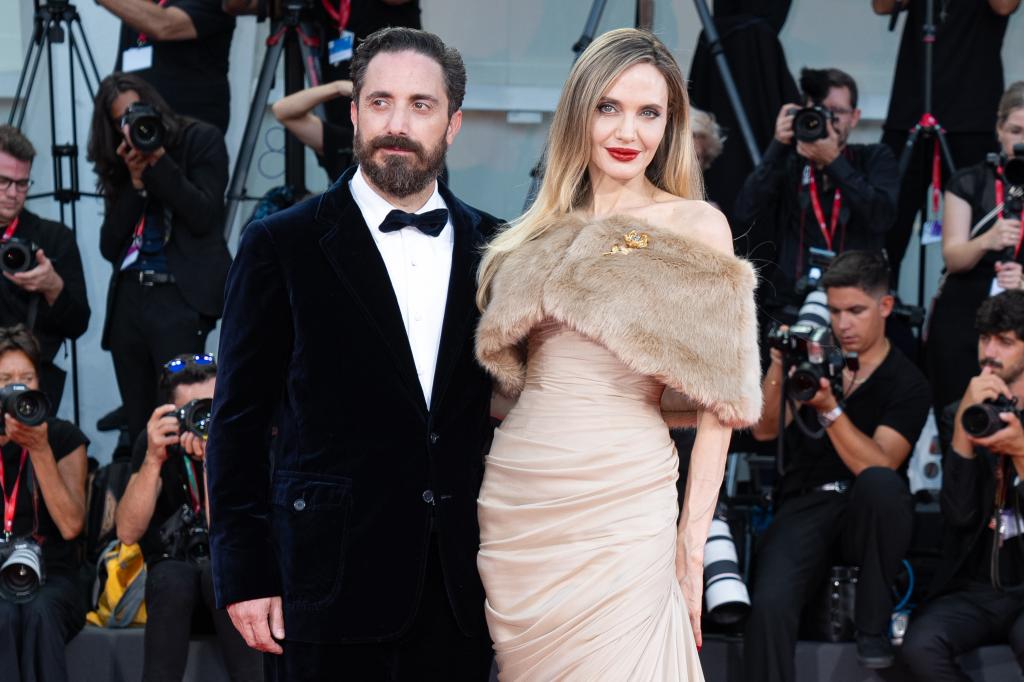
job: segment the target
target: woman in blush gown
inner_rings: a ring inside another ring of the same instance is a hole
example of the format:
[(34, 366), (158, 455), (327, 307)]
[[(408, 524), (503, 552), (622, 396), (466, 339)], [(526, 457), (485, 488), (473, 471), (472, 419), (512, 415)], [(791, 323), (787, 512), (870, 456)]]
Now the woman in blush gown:
[[(534, 206), (495, 237), (481, 261), (479, 304), (484, 311), (477, 333), (477, 358), (496, 380), (500, 392), (517, 401), (495, 434), (479, 499), (481, 538), (478, 565), (487, 594), (486, 613), (502, 680), (703, 680), (698, 656), (704, 546), (720, 486), (731, 429), (756, 422), (761, 407), (754, 299), (755, 276), (751, 266), (733, 255), (730, 230), (723, 216), (705, 202), (688, 121), (688, 99), (677, 63), (651, 33), (624, 28), (601, 36), (582, 54), (565, 84), (550, 132), (547, 171)], [(667, 428), (688, 421), (698, 426), (681, 517), (676, 500), (677, 454)]]

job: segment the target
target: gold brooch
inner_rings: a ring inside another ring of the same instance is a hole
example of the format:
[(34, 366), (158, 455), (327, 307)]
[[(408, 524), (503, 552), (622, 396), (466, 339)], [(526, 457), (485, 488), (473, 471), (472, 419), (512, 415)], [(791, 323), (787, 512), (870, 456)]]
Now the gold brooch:
[(643, 249), (648, 247), (649, 241), (649, 235), (634, 229), (623, 235), (624, 244), (614, 244), (610, 250), (601, 255), (608, 255), (618, 253), (627, 254), (634, 249)]

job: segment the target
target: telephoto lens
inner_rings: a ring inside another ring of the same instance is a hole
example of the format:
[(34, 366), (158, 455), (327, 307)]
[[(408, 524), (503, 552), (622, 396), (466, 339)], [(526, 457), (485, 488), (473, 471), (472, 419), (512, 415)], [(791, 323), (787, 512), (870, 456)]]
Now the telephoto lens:
[(965, 431), (970, 435), (976, 438), (981, 438), (989, 436), (1004, 428), (1007, 424), (1001, 419), (1000, 415), (1006, 413), (1014, 413), (1020, 416), (1016, 406), (1016, 398), (1009, 399), (1001, 395), (993, 400), (989, 400), (967, 407), (961, 417), (961, 423)]
[(5, 434), (5, 426), (2, 418), (4, 414), (9, 414), (18, 421), (28, 426), (36, 426), (44, 422), (50, 413), (50, 402), (44, 393), (37, 390), (29, 389), (26, 385), (14, 383), (0, 388), (0, 434)]
[(734, 624), (746, 617), (750, 610), (751, 602), (747, 588), (741, 576), (736, 547), (727, 521), (726, 508), (723, 503), (719, 503), (714, 516), (704, 551), (704, 597), (708, 616), (718, 623), (724, 625)]
[(41, 547), (30, 539), (19, 539), (15, 540), (0, 540), (0, 593), (6, 601), (21, 603), (28, 601), (34, 596), (40, 585), (44, 584), (45, 578)]

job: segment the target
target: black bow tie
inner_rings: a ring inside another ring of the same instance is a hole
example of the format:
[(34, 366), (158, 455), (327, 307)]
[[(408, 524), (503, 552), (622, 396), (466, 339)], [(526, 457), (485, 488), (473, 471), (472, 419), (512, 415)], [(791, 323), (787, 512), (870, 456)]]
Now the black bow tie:
[(412, 214), (396, 209), (389, 212), (379, 227), (380, 231), (387, 233), (399, 230), (411, 225), (430, 237), (436, 237), (441, 233), (448, 221), (448, 211), (444, 209), (436, 209), (420, 214)]

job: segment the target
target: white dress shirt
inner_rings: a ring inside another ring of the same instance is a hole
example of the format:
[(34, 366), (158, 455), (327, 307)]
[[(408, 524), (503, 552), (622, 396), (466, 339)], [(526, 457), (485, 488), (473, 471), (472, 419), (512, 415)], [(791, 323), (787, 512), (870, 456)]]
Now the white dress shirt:
[[(349, 184), (351, 195), (359, 208), (387, 269), (403, 321), (422, 390), (429, 410), (446, 303), (454, 243), (454, 231), (450, 218), (438, 237), (428, 236), (413, 226), (386, 233), (380, 231), (379, 226), (391, 210), (397, 209), (370, 187), (358, 168)], [(416, 214), (447, 208), (435, 184), (434, 192)]]

